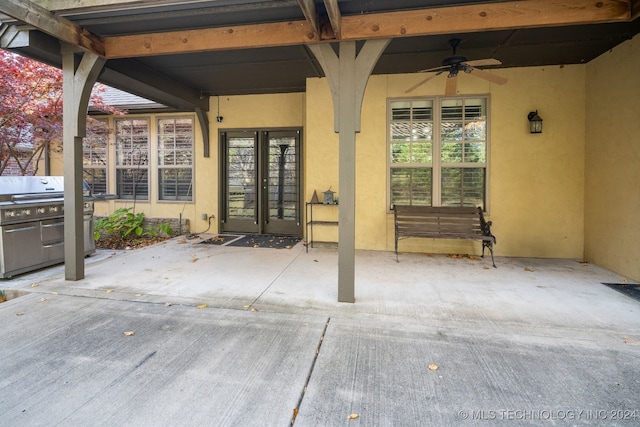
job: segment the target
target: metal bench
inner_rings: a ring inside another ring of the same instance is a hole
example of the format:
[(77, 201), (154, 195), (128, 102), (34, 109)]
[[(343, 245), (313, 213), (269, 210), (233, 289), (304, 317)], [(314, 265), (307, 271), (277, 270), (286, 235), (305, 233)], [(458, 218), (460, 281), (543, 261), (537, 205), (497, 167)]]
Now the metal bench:
[(482, 242), (482, 257), (484, 257), (484, 251), (487, 247), (491, 254), (493, 267), (496, 267), (494, 259), (493, 248), (496, 238), (491, 233), (491, 221), (485, 221), (481, 208), (408, 206), (394, 205), (394, 211), (396, 260), (398, 261), (398, 240), (405, 238), (461, 239), (472, 240), (478, 240)]

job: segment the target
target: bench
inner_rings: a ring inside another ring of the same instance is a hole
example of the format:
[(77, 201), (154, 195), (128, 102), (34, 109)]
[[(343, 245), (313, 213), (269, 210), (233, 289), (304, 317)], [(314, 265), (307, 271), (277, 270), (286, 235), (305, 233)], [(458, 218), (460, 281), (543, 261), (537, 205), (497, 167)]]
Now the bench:
[(485, 221), (481, 208), (409, 206), (394, 205), (395, 243), (396, 260), (398, 261), (398, 240), (411, 237), (420, 238), (478, 240), (482, 242), (482, 257), (484, 257), (484, 251), (487, 247), (491, 254), (493, 267), (496, 267), (494, 259), (493, 248), (496, 238), (491, 233), (491, 221)]

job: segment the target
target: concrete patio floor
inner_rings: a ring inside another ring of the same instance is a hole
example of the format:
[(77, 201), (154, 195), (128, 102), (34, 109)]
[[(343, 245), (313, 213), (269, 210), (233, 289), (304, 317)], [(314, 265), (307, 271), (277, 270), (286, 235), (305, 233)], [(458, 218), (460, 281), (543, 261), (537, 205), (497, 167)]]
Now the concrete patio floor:
[(101, 252), (87, 260), (86, 279), (76, 282), (64, 281), (62, 265), (0, 282), (8, 296), (28, 293), (0, 304), (1, 338), (0, 425), (101, 425), (162, 426), (219, 425), (294, 426), (557, 425), (640, 425), (640, 303), (601, 283), (634, 283), (626, 278), (580, 260), (557, 260), (497, 258), (495, 270), (488, 259), (451, 258), (443, 255), (401, 254), (399, 264), (391, 252), (357, 251), (356, 262), (356, 304), (337, 303), (337, 250), (314, 248), (307, 253), (301, 243), (290, 249), (245, 248), (199, 244), (201, 240), (179, 237), (151, 247), (125, 252)]

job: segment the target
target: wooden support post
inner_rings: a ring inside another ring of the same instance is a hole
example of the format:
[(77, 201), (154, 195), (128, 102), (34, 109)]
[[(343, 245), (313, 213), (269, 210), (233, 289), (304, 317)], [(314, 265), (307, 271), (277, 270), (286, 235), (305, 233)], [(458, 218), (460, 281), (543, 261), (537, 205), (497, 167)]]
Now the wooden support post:
[(63, 63), (63, 147), (64, 177), (64, 202), (65, 280), (79, 280), (84, 278), (83, 183), (83, 159), (82, 144), (83, 138), (86, 134), (86, 118), (91, 91), (106, 60), (99, 56), (89, 52), (79, 53), (69, 49), (65, 46), (62, 53)]
[(356, 45), (353, 41), (341, 42), (338, 57), (329, 44), (310, 45), (309, 47), (320, 63), (327, 77), (332, 94), (335, 115), (334, 122), (335, 131), (339, 133), (339, 192), (340, 204), (339, 208), (338, 277), (338, 302), (355, 302), (355, 233), (356, 171), (356, 132), (360, 132), (360, 117), (364, 92), (368, 79), (375, 64), (390, 40), (368, 40), (358, 54), (356, 50)]

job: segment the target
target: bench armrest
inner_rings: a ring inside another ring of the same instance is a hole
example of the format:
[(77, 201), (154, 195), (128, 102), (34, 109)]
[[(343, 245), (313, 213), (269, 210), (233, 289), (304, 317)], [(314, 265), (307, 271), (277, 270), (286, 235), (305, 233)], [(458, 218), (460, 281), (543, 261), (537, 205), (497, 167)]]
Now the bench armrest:
[(493, 238), (494, 243), (496, 243), (496, 239), (491, 232), (491, 229), (492, 221), (486, 221), (483, 215), (482, 207), (478, 207), (478, 211), (480, 219), (481, 225), (482, 234)]

